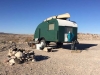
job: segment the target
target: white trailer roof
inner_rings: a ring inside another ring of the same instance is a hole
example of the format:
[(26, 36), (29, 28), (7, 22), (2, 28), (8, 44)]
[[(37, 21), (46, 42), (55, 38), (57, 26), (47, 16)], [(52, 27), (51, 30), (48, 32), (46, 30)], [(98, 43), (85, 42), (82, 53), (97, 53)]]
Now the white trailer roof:
[(77, 24), (73, 22), (67, 20), (57, 19), (59, 27), (60, 26), (66, 26), (77, 27)]

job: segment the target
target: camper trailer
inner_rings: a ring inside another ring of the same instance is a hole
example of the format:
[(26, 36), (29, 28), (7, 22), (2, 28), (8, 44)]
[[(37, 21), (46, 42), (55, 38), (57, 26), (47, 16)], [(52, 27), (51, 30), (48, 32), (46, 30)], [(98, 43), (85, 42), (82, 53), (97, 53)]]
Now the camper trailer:
[(70, 16), (70, 14), (68, 13), (66, 13), (61, 15), (55, 16), (53, 16), (44, 20), (43, 22), (38, 25), (35, 31), (34, 37), (34, 41), (43, 42), (44, 43), (44, 47), (45, 46), (49, 45), (50, 42), (55, 42), (58, 47), (60, 47), (64, 44), (62, 43), (74, 43), (72, 42), (76, 43), (77, 39), (77, 33), (78, 27), (76, 23), (77, 22), (71, 21), (69, 20)]

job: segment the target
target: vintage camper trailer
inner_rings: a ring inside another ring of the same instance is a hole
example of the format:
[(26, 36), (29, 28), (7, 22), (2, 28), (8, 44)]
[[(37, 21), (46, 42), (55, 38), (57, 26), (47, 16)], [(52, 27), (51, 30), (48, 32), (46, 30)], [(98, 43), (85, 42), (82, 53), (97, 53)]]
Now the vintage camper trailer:
[[(61, 46), (60, 47), (64, 44), (62, 43), (71, 43), (77, 41), (77, 33), (78, 27), (76, 23), (76, 22), (68, 20), (70, 18), (70, 14), (68, 13), (66, 13), (61, 15), (55, 16), (48, 18), (38, 25), (38, 26), (35, 31), (34, 38), (35, 42), (37, 40), (40, 42), (44, 42), (44, 44), (45, 46), (51, 42), (56, 42), (57, 46)], [(68, 36), (69, 34), (73, 34), (73, 37), (72, 35)]]

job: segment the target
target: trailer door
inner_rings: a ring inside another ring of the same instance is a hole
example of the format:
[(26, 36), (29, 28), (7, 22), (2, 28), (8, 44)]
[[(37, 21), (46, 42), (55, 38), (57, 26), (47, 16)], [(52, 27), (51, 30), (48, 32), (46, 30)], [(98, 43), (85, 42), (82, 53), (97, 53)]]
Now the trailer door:
[(65, 27), (64, 37), (64, 41), (67, 42), (68, 40), (67, 34), (70, 32), (72, 33), (73, 28), (71, 27)]

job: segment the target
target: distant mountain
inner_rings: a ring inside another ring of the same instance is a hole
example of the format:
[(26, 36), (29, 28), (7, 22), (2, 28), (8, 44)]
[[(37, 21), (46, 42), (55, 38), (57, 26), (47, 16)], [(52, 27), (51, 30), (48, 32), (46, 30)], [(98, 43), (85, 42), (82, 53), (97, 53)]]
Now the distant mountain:
[(0, 32), (0, 34), (13, 34), (15, 33), (10, 33)]
[(10, 33), (0, 32), (0, 34), (12, 35), (34, 35), (32, 34), (20, 34)]
[[(3, 40), (9, 40), (16, 39), (14, 40), (19, 39), (20, 39), (20, 41), (24, 40), (25, 42), (25, 38), (27, 40), (29, 38), (34, 38), (34, 34), (18, 34), (10, 33), (0, 32), (0, 39)], [(79, 40), (100, 40), (100, 34), (96, 34), (86, 33), (78, 33), (78, 35), (77, 35)]]
[[(34, 35), (32, 34), (20, 34), (10, 33), (0, 32), (0, 34), (12, 35)], [(100, 34), (96, 34), (90, 33), (78, 33), (78, 35), (81, 34), (85, 34), (88, 35), (86, 34), (91, 35), (100, 35)]]

